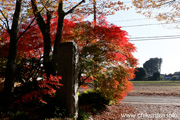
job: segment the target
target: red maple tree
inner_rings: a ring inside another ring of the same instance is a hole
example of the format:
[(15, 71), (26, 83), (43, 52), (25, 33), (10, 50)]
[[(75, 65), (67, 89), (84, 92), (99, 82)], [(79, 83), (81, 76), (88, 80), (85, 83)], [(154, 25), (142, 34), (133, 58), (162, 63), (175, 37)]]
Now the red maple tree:
[[(134, 77), (134, 69), (137, 64), (137, 59), (131, 54), (136, 51), (133, 44), (129, 42), (128, 35), (126, 31), (121, 30), (121, 27), (109, 23), (103, 18), (101, 18), (95, 27), (92, 22), (84, 21), (77, 23), (70, 20), (65, 19), (64, 24), (62, 41), (64, 42), (71, 41), (75, 41), (79, 45), (80, 59), (80, 67), (79, 78), (80, 84), (85, 85), (85, 83), (90, 81), (94, 83), (96, 89), (97, 89), (108, 99), (122, 99), (128, 92), (132, 90), (132, 83), (128, 81)], [(24, 58), (24, 57), (29, 58), (35, 57), (39, 59), (41, 55), (42, 57), (44, 43), (43, 42), (43, 38), (40, 30), (37, 25), (34, 25), (22, 36), (18, 42), (18, 56)], [(3, 33), (1, 46), (0, 47), (2, 57), (7, 55), (9, 40), (8, 36), (6, 32), (2, 31)], [(51, 39), (54, 40), (55, 36), (55, 31), (57, 24), (57, 18), (51, 19)], [(19, 27), (23, 30), (26, 26), (26, 22)]]

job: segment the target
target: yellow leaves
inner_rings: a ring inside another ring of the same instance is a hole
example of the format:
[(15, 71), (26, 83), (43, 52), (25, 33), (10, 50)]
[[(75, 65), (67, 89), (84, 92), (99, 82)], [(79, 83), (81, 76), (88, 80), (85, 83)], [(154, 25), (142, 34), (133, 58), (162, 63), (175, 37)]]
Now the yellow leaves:
[(143, 12), (141, 11), (137, 11), (137, 13), (141, 14)]
[(159, 1), (159, 0), (158, 1), (154, 0), (145, 0), (147, 1), (141, 0), (134, 0), (133, 3), (134, 6), (140, 11), (142, 12), (137, 12), (144, 15), (145, 16), (151, 18), (149, 17), (154, 17), (158, 20), (160, 21), (163, 20), (167, 22), (167, 23), (170, 22), (176, 22), (176, 21), (179, 17), (180, 13), (180, 9), (179, 2), (175, 0), (174, 1), (164, 0)]
[(31, 9), (27, 9), (26, 11), (28, 16), (31, 15), (32, 15), (32, 10)]

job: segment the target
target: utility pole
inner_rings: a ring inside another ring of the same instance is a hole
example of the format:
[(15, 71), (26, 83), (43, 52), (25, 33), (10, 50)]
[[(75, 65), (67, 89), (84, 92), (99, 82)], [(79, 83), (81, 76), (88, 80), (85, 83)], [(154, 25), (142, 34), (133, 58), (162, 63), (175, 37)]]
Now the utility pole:
[(94, 27), (96, 24), (96, 0), (94, 0), (93, 4), (94, 12)]

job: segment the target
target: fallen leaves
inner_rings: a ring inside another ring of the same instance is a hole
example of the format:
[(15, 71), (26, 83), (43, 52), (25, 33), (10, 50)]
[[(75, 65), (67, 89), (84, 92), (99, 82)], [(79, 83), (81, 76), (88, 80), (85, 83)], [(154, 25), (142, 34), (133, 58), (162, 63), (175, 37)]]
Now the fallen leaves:
[(93, 120), (129, 120), (140, 120), (144, 119), (161, 120), (174, 120), (174, 119), (178, 120), (180, 119), (180, 115), (179, 110), (180, 112), (180, 106), (174, 105), (152, 105), (140, 104), (136, 104), (120, 103), (120, 102), (115, 105), (110, 106), (106, 106), (107, 108), (106, 110), (99, 114), (95, 115), (92, 116)]

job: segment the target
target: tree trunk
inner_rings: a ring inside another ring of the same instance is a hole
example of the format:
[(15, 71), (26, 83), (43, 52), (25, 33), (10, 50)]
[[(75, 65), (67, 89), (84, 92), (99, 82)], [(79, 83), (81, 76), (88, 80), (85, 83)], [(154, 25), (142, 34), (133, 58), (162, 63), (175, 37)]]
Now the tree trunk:
[(50, 57), (51, 47), (51, 43), (50, 28), (51, 14), (48, 10), (47, 13), (47, 20), (46, 24), (45, 22), (39, 11), (38, 12), (37, 3), (36, 5), (37, 1), (35, 0), (31, 0), (32, 7), (34, 15), (36, 18), (37, 23), (40, 29), (43, 36), (44, 45), (44, 49), (43, 58), (44, 58), (43, 63), (45, 71), (46, 74), (49, 79), (51, 72), (51, 61)]
[(11, 39), (12, 42), (10, 42), (9, 51), (8, 58), (8, 62), (7, 62), (5, 78), (4, 90), (5, 100), (5, 104), (3, 105), (7, 105), (4, 107), (8, 107), (12, 97), (12, 94), (14, 86), (15, 75), (16, 69), (16, 63), (17, 47), (17, 42), (15, 41), (16, 39), (13, 40)]
[(14, 84), (15, 75), (16, 67), (16, 61), (17, 49), (18, 35), (20, 22), (21, 12), (22, 4), (22, 0), (16, 0), (16, 6), (15, 11), (13, 17), (12, 25), (11, 30), (8, 30), (10, 35), (10, 43), (8, 56), (8, 60), (6, 68), (6, 72), (5, 81), (4, 91), (5, 99), (4, 97), (5, 102), (4, 107), (6, 111), (11, 101), (12, 95)]
[(51, 61), (50, 57), (51, 47), (51, 41), (50, 34), (43, 35), (46, 36), (42, 38), (44, 38), (44, 50), (43, 59), (44, 57), (43, 63), (46, 74), (49, 79), (51, 72)]
[(63, 1), (61, 1), (59, 2), (58, 11), (58, 22), (56, 35), (54, 43), (54, 48), (52, 60), (52, 65), (53, 75), (56, 75), (57, 73), (57, 53), (59, 44), (62, 42), (62, 37), (63, 25), (65, 14), (65, 12), (63, 10)]
[(54, 43), (54, 47), (52, 60), (50, 62), (50, 55), (51, 45), (50, 28), (50, 19), (48, 17), (49, 14), (47, 14), (47, 24), (43, 19), (43, 18), (38, 10), (37, 5), (37, 1), (35, 0), (31, 0), (31, 1), (33, 12), (35, 16), (39, 27), (43, 35), (44, 45), (44, 65), (47, 76), (49, 76), (51, 74), (56, 75), (57, 73), (57, 52), (59, 44), (62, 42), (62, 37), (63, 25), (64, 19), (67, 14), (72, 13), (72, 11), (82, 3), (86, 1), (84, 0), (83, 0), (76, 5), (67, 12), (64, 12), (63, 7), (63, 0), (59, 1), (58, 10), (58, 23), (56, 35)]
[(44, 27), (45, 27), (45, 30), (43, 32), (44, 48), (44, 53), (43, 57), (44, 55), (44, 59), (43, 63), (47, 77), (49, 78), (51, 73), (51, 61), (50, 57), (51, 47), (51, 42), (50, 27), (51, 15), (48, 11), (47, 13), (47, 22)]
[(59, 2), (58, 11), (58, 23), (56, 35), (54, 45), (53, 58), (52, 62), (53, 62), (52, 68), (53, 66), (52, 70), (53, 69), (55, 74), (57, 74), (57, 55), (58, 47), (60, 44), (61, 42), (62, 44), (62, 38), (63, 28), (63, 24), (65, 16), (73, 12), (74, 9), (84, 2), (86, 1), (84, 0), (83, 0), (80, 2), (69, 10), (70, 11), (64, 12), (63, 7), (63, 1), (61, 1)]

